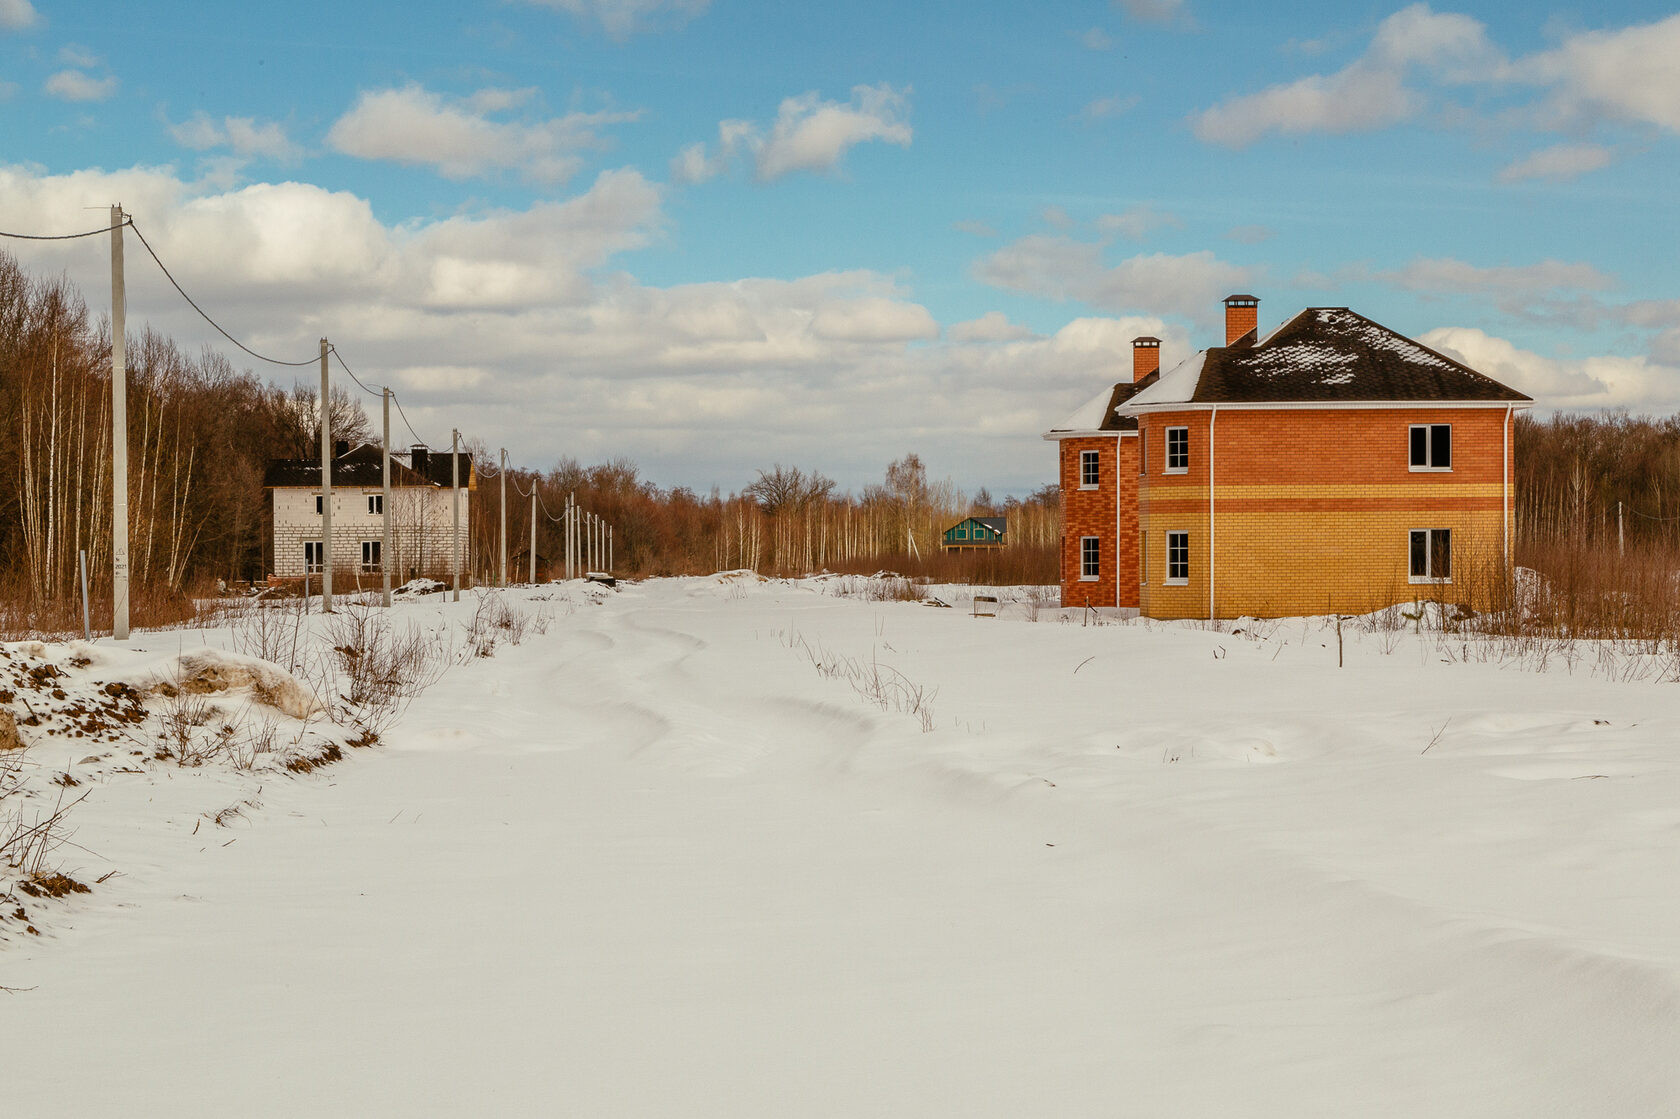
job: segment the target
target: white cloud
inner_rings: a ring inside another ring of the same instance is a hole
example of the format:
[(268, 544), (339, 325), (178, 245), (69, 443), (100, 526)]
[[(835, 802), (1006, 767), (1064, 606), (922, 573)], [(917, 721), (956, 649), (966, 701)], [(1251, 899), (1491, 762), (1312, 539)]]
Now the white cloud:
[(621, 41), (638, 32), (653, 31), (682, 24), (704, 12), (709, 5), (709, 0), (525, 0), (532, 4), (566, 11), (586, 21), (599, 23), (609, 36)]
[(1378, 273), (1377, 278), (1409, 290), (1427, 293), (1480, 294), (1527, 297), (1563, 292), (1608, 290), (1615, 286), (1616, 280), (1588, 263), (1547, 260), (1528, 265), (1477, 266), (1455, 258), (1419, 258), (1396, 270)]
[(1572, 178), (1608, 166), (1614, 156), (1611, 150), (1601, 145), (1588, 144), (1561, 144), (1542, 149), (1510, 164), (1501, 171), (1499, 177), (1503, 182), (1513, 182), (1535, 179), (1559, 180)]
[(1562, 409), (1626, 408), (1635, 411), (1668, 412), (1680, 406), (1680, 367), (1643, 356), (1596, 356), (1564, 359), (1553, 358), (1519, 348), (1509, 341), (1473, 328), (1448, 327), (1432, 330), (1420, 336), (1419, 341), (1533, 397), (1541, 406)]
[(1551, 87), (1551, 110), (1565, 123), (1606, 116), (1617, 119), (1652, 124), (1672, 132), (1680, 130), (1680, 68), (1675, 61), (1680, 55), (1680, 13), (1652, 23), (1608, 31), (1586, 32), (1570, 37), (1557, 48), (1528, 57), (1513, 68), (1521, 79)]
[(1183, 12), (1183, 0), (1114, 0), (1114, 4), (1133, 18), (1149, 22), (1169, 22)]
[(414, 166), (431, 166), (447, 178), (466, 179), (502, 170), (516, 170), (529, 181), (560, 184), (573, 176), (583, 164), (578, 151), (603, 146), (597, 130), (602, 126), (636, 119), (640, 113), (611, 111), (589, 113), (573, 112), (562, 117), (525, 123), (490, 120), (488, 115), (515, 106), (528, 98), (528, 91), (484, 90), (458, 101), (413, 84), (395, 89), (363, 92), (353, 107), (331, 127), (326, 142), (336, 150), (359, 158), (387, 160)]
[(1104, 234), (1116, 234), (1134, 240), (1141, 240), (1156, 229), (1181, 227), (1183, 223), (1178, 216), (1170, 212), (1158, 209), (1150, 203), (1141, 203), (1116, 214), (1107, 214), (1099, 216), (1096, 222), (1097, 229)]
[(287, 137), (284, 127), (276, 122), (258, 122), (252, 117), (225, 117), (218, 121), (199, 111), (186, 121), (167, 125), (171, 136), (183, 146), (199, 151), (225, 146), (241, 157), (261, 156), (281, 160), (295, 159), (300, 151)]
[(914, 134), (908, 122), (908, 92), (883, 83), (875, 86), (854, 86), (850, 102), (824, 101), (815, 90), (781, 101), (776, 119), (767, 128), (741, 119), (720, 122), (717, 146), (709, 151), (704, 144), (690, 144), (672, 161), (671, 172), (678, 181), (698, 184), (724, 171), (738, 154), (750, 153), (758, 180), (770, 181), (797, 171), (828, 172), (836, 169), (847, 151), (858, 144), (876, 140), (908, 147)]
[(1091, 123), (1107, 120), (1123, 114), (1136, 106), (1140, 99), (1135, 95), (1126, 96), (1114, 95), (1092, 100), (1083, 106), (1077, 115), (1078, 119)]
[(1106, 51), (1112, 49), (1114, 42), (1113, 38), (1101, 28), (1095, 26), (1082, 33), (1079, 37), (1083, 46), (1094, 51)]
[(41, 18), (28, 0), (0, 0), (0, 27), (9, 30), (24, 30), (36, 25)]
[[(1022, 492), (1054, 478), (1055, 454), (1035, 436), (1130, 365), (1129, 337), (1143, 332), (1168, 337), (1156, 316), (1081, 319), (1046, 338), (1015, 329), (999, 315), (941, 337), (933, 315), (892, 278), (865, 271), (651, 287), (622, 271), (621, 255), (659, 235), (664, 223), (658, 187), (632, 169), (609, 171), (564, 200), (447, 218), (380, 221), (365, 198), (296, 181), (228, 187), (159, 167), (57, 174), (0, 166), (0, 208), (23, 228), (53, 230), (86, 228), (85, 207), (120, 198), (185, 287), (234, 333), (262, 352), (300, 360), (328, 336), (366, 383), (392, 383), (423, 439), (442, 440), (452, 426), (513, 451), (517, 461), (546, 466), (561, 452), (592, 460), (627, 454), (662, 484), (739, 487), (776, 459), (819, 469), (851, 486), (878, 479), (886, 462), (913, 450), (967, 487)], [(228, 351), (167, 285), (133, 241), (127, 257), (130, 326), (155, 325), (193, 351), (201, 342)], [(14, 249), (36, 275), (70, 274), (99, 314), (109, 289), (105, 258), (84, 242), (26, 243)], [(260, 374), (289, 382), (293, 372), (257, 366)]]
[(1057, 229), (1064, 230), (1071, 228), (1074, 223), (1072, 218), (1062, 206), (1055, 204), (1050, 204), (1043, 207), (1040, 212), (1040, 218), (1045, 224)]
[(96, 78), (80, 70), (67, 69), (55, 73), (48, 78), (44, 86), (45, 92), (58, 99), (75, 102), (88, 102), (105, 100), (115, 92), (119, 81), (111, 76)]
[(1229, 239), (1245, 244), (1257, 244), (1267, 241), (1275, 235), (1275, 231), (1266, 226), (1258, 224), (1248, 224), (1233, 227), (1224, 234)]
[(1224, 294), (1247, 287), (1256, 277), (1255, 271), (1228, 263), (1206, 250), (1177, 256), (1162, 253), (1134, 256), (1111, 267), (1103, 262), (1100, 245), (1058, 236), (1026, 236), (998, 250), (977, 264), (976, 277), (993, 286), (1059, 300), (1076, 300), (1111, 312), (1146, 308), (1155, 313), (1177, 313), (1208, 322), (1219, 312), (1218, 301)]
[(951, 227), (956, 231), (983, 238), (994, 238), (998, 236), (998, 230), (989, 223), (978, 220), (966, 219), (953, 222)]
[(70, 66), (82, 69), (91, 69), (101, 64), (101, 58), (86, 48), (76, 44), (66, 44), (59, 49), (57, 56), (60, 61)]
[(1192, 117), (1193, 130), (1201, 140), (1233, 147), (1244, 146), (1270, 134), (1345, 133), (1378, 130), (1417, 116), (1427, 102), (1423, 94), (1405, 84), (1410, 71), (1421, 68), (1443, 81), (1458, 82), (1492, 78), (1505, 70), (1503, 56), (1487, 39), (1483, 25), (1469, 16), (1436, 12), (1420, 2), (1393, 14), (1380, 24), (1365, 54), (1334, 74), (1312, 75), (1253, 94), (1232, 98)]
[(983, 343), (1016, 341), (1033, 337), (1035, 333), (1026, 326), (1010, 322), (1002, 312), (990, 311), (978, 318), (953, 324), (948, 331), (949, 338), (954, 342), (979, 342)]

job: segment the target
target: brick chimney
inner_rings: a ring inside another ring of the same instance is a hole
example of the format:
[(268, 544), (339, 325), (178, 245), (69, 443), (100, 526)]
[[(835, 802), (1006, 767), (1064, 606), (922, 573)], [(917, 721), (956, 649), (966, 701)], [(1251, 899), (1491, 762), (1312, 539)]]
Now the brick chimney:
[(1160, 365), (1160, 339), (1150, 336), (1139, 336), (1132, 341), (1134, 358), (1133, 367), (1133, 383), (1141, 381), (1148, 375), (1158, 372)]
[(416, 443), (411, 446), (410, 457), (410, 463), (411, 469), (425, 476), (428, 470), (429, 451), (426, 444)]
[(1252, 332), (1257, 334), (1258, 320), (1258, 297), (1246, 294), (1233, 294), (1225, 298), (1226, 346), (1230, 346), (1246, 335)]

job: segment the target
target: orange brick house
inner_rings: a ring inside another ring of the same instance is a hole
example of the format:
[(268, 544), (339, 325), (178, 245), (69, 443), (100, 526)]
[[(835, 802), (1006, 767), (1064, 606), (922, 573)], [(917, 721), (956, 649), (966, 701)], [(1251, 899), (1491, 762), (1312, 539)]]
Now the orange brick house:
[(1529, 397), (1345, 308), (1307, 308), (1261, 339), (1256, 297), (1235, 294), (1226, 299), (1226, 343), (1194, 354), (1162, 373), (1158, 338), (1133, 340), (1133, 377), (1106, 389), (1043, 437), (1059, 444), (1063, 526), (1060, 563), (1062, 606), (1131, 610), (1156, 618), (1267, 616), (1360, 612), (1441, 592), (1478, 574), (1509, 570), (1513, 529), (1511, 426), (1513, 411), (1531, 406)]

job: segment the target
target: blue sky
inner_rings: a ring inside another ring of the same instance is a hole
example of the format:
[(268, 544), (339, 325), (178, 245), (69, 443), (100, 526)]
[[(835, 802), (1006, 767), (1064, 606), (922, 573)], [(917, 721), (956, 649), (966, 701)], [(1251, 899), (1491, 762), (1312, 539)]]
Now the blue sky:
[[(121, 200), (187, 286), (238, 334), (284, 357), (306, 357), (325, 333), (368, 381), (393, 384), (424, 438), (445, 442), (450, 425), (531, 465), (625, 454), (661, 483), (735, 489), (776, 460), (821, 470), (856, 488), (910, 450), (965, 489), (1023, 492), (1054, 476), (1053, 452), (1036, 435), (1126, 369), (1132, 335), (1162, 335), (1167, 362), (1218, 340), (1218, 298), (1236, 289), (1259, 294), (1265, 327), (1308, 305), (1348, 305), (1531, 392), (1546, 406), (1671, 412), (1680, 406), (1680, 222), (1671, 198), (1680, 176), (1680, 14), (1662, 5), (1216, 4), (1204, 1), (795, 5), (716, 0), (526, 0), (445, 6), (362, 4), (203, 7), (0, 1), (0, 227), (34, 232), (86, 228), (102, 205)], [(130, 314), (195, 344), (209, 335), (131, 252)], [(99, 243), (13, 247), (30, 265), (76, 278), (97, 310), (107, 300)]]

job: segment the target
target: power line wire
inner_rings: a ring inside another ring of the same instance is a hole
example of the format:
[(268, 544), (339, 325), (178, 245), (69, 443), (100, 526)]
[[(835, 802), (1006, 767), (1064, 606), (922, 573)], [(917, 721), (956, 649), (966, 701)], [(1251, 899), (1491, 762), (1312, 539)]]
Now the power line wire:
[(299, 367), (311, 365), (318, 361), (318, 357), (300, 361), (285, 361), (256, 352), (241, 342), (218, 323), (191, 298), (164, 264), (131, 217), (127, 222), (148, 253), (175, 289), (199, 315), (224, 337), (242, 351), (259, 360), (283, 367)]
[(329, 351), (342, 369), (362, 390), (372, 396), (380, 396), (382, 392), (371, 388), (362, 382), (343, 359), (335, 344), (329, 343)]
[[(107, 226), (85, 232), (63, 235), (49, 235), (29, 234), (0, 231), (0, 238), (40, 241), (51, 241), (77, 239), (110, 233), (113, 227)], [(124, 226), (132, 226), (132, 218), (125, 218), (115, 229)]]

